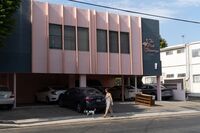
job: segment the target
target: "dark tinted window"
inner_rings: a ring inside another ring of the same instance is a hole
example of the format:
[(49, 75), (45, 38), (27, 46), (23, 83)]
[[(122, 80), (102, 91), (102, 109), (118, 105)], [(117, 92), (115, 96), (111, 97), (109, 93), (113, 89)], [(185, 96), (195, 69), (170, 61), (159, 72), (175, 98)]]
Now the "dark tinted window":
[(64, 46), (65, 50), (75, 50), (76, 48), (76, 33), (75, 26), (65, 26), (64, 29)]
[(121, 32), (120, 35), (120, 41), (121, 53), (130, 53), (129, 44), (129, 33), (127, 32)]
[(61, 25), (53, 24), (49, 24), (49, 48), (56, 49), (62, 49), (62, 26)]
[(10, 91), (8, 87), (0, 87), (0, 91)]
[(78, 50), (81, 51), (89, 51), (89, 29), (88, 28), (78, 27)]
[(154, 89), (154, 87), (153, 86), (149, 86), (148, 85), (149, 89)]
[(118, 41), (118, 32), (114, 31), (109, 31), (109, 51), (112, 53), (118, 53), (119, 52)]
[(97, 32), (97, 51), (100, 52), (107, 52), (107, 31), (106, 30), (102, 30), (98, 29)]

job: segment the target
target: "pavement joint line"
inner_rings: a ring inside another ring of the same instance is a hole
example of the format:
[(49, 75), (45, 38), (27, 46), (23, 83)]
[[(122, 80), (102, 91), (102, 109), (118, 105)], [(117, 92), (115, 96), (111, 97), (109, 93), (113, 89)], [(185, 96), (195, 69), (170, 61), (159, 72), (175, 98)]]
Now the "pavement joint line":
[(21, 123), (9, 124), (11, 123), (5, 124), (0, 124), (0, 127), (28, 127), (35, 126), (50, 125), (55, 124), (72, 123), (70, 124), (77, 123), (81, 123), (96, 122), (94, 121), (99, 122), (107, 120), (113, 120), (128, 119), (132, 119), (134, 118), (139, 119), (161, 117), (167, 117), (177, 115), (187, 114), (191, 114), (191, 115), (196, 113), (200, 113), (200, 111), (192, 110), (186, 110), (188, 111), (171, 112), (164, 112), (152, 113), (148, 113), (142, 114), (132, 113), (132, 115), (128, 116), (124, 116), (110, 117), (106, 118), (100, 117), (89, 117), (79, 118), (81, 117), (74, 119), (60, 119), (62, 120), (57, 119), (56, 121), (55, 117), (53, 121), (53, 119), (47, 119), (47, 121), (37, 121), (30, 123)]

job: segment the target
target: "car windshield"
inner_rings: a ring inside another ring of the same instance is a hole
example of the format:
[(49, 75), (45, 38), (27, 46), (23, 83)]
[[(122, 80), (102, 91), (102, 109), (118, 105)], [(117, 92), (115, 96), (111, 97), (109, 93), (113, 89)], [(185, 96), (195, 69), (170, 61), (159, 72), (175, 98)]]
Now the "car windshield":
[(83, 91), (85, 92), (83, 93), (88, 94), (102, 94), (99, 90), (93, 89), (87, 89)]
[(9, 87), (0, 87), (0, 91), (11, 91), (7, 88)]

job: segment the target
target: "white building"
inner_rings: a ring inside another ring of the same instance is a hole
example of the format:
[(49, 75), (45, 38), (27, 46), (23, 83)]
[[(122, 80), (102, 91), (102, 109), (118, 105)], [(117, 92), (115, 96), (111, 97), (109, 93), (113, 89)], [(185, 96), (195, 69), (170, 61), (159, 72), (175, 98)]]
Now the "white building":
[[(191, 95), (196, 96), (200, 96), (200, 40), (199, 42), (195, 42), (173, 46), (171, 46), (161, 49), (160, 55), (161, 53), (162, 69), (162, 74), (161, 81), (164, 83), (182, 83), (182, 88), (191, 93)], [(155, 77), (146, 77), (142, 79), (144, 83), (155, 83), (156, 80)]]

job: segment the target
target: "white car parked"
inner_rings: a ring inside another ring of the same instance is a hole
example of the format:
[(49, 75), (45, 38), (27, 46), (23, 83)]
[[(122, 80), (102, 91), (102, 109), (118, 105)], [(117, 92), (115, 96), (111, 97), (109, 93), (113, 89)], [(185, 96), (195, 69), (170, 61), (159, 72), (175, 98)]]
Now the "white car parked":
[[(124, 98), (125, 100), (134, 99), (136, 95), (136, 93), (142, 92), (141, 91), (140, 89), (137, 89), (137, 92), (135, 92), (135, 87), (133, 86), (124, 86), (125, 91), (124, 89), (124, 91), (125, 95), (124, 93)], [(120, 99), (121, 101), (122, 93), (122, 86), (115, 86), (109, 89), (113, 97), (113, 99), (118, 100)]]
[(8, 87), (4, 86), (0, 86), (0, 105), (6, 106), (9, 108), (7, 109), (12, 109), (14, 104), (15, 100), (14, 96), (12, 92)]
[(57, 102), (61, 93), (62, 95), (67, 89), (68, 88), (57, 86), (49, 86), (51, 87), (47, 87), (42, 90), (40, 90), (37, 94), (36, 92), (35, 100), (39, 102), (44, 102), (48, 103), (53, 102)]

